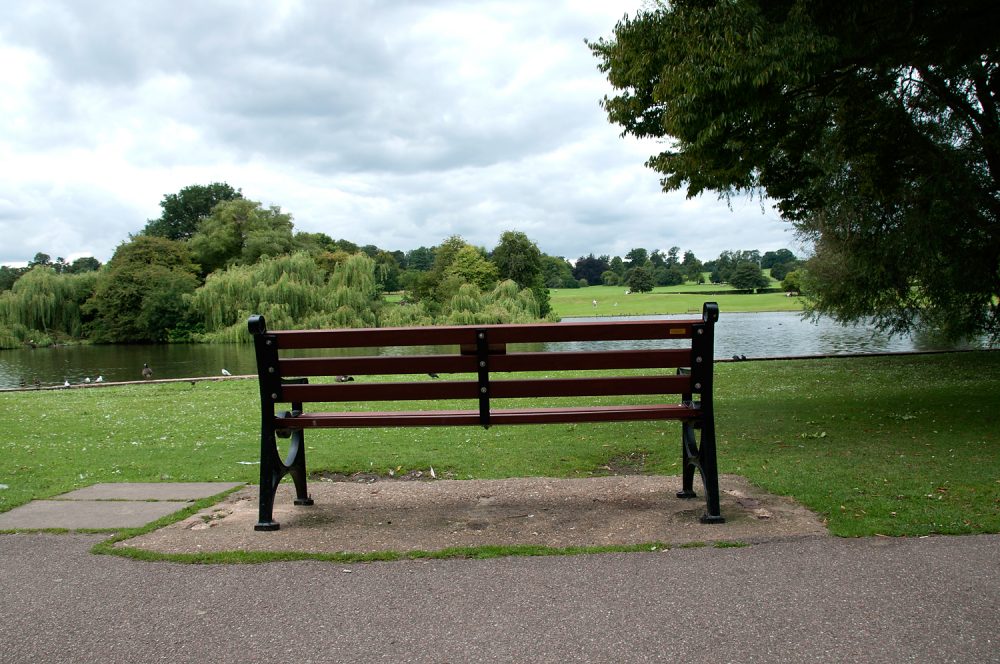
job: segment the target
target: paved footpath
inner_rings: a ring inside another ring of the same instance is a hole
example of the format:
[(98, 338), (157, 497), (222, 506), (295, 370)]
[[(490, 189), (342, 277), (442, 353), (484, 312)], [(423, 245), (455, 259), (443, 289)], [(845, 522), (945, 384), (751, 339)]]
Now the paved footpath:
[(662, 552), (485, 560), (416, 561), (343, 565), (311, 561), (252, 565), (188, 565), (142, 562), (88, 553), (96, 535), (0, 534), (0, 659), (4, 662), (407, 662), (647, 662), (1000, 662), (1000, 536), (850, 540), (810, 537), (733, 549), (678, 549)]

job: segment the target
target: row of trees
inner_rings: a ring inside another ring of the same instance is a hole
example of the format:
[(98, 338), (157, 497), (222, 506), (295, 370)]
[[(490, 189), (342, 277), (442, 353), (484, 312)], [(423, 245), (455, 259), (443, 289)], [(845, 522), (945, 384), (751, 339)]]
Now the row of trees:
[[(252, 313), (264, 313), (275, 327), (352, 327), (413, 324), (526, 322), (546, 317), (550, 311), (541, 251), (524, 233), (504, 232), (492, 252), (453, 236), (434, 248), (423, 247), (404, 254), (330, 238), (323, 233), (295, 233), (291, 217), (279, 208), (252, 201), (225, 183), (191, 186), (162, 199), (163, 214), (120, 245), (107, 265), (81, 259), (71, 264), (39, 254), (26, 269), (9, 269), (10, 287), (0, 293), (0, 348), (85, 338), (97, 342), (229, 341), (245, 339), (245, 319)], [(383, 293), (401, 288), (406, 283), (406, 302), (388, 307)]]
[(738, 289), (752, 290), (767, 287), (771, 282), (763, 272), (770, 269), (770, 276), (780, 281), (802, 264), (789, 249), (769, 251), (762, 255), (758, 250), (723, 251), (717, 259), (704, 263), (690, 251), (685, 251), (681, 257), (681, 248), (674, 246), (665, 253), (658, 250), (650, 252), (642, 248), (634, 248), (623, 257), (596, 256), (592, 254), (579, 258), (572, 270), (572, 275), (582, 285), (627, 285), (632, 292), (647, 292), (658, 286), (673, 286), (688, 282), (704, 283), (704, 273), (709, 272), (711, 283), (727, 283)]
[[(250, 313), (263, 313), (275, 328), (524, 322), (550, 316), (549, 289), (626, 284), (637, 293), (690, 280), (700, 283), (705, 266), (691, 253), (673, 247), (666, 253), (635, 248), (624, 257), (580, 257), (574, 266), (563, 258), (545, 255), (523, 232), (505, 231), (492, 251), (472, 245), (456, 235), (438, 245), (401, 252), (359, 245), (321, 233), (295, 233), (291, 215), (276, 207), (249, 200), (227, 183), (190, 186), (163, 198), (161, 218), (150, 220), (142, 230), (121, 244), (106, 266), (89, 257), (71, 263), (39, 253), (27, 267), (3, 272), (9, 283), (0, 293), (0, 347), (48, 343), (83, 338), (98, 342), (230, 341), (245, 339), (244, 322)], [(729, 251), (716, 260), (725, 279), (738, 283), (740, 275), (723, 273)], [(387, 305), (383, 294), (404, 290), (403, 302)], [(750, 256), (760, 264), (759, 252), (736, 252)]]

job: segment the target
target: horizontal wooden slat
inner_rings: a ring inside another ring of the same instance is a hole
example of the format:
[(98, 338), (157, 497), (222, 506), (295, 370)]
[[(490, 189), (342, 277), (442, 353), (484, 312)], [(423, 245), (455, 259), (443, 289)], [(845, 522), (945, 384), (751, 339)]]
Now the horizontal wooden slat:
[(491, 424), (532, 424), (655, 420), (692, 420), (700, 418), (701, 411), (691, 406), (679, 405), (638, 406), (624, 406), (585, 408), (545, 408), (523, 409), (500, 409), (492, 412), (490, 418)]
[[(491, 411), (490, 424), (536, 424), (654, 420), (694, 420), (701, 417), (701, 411), (693, 406), (678, 404), (661, 405), (613, 406), (604, 407), (566, 408), (553, 407), (545, 408), (501, 409)], [(304, 413), (295, 417), (281, 417), (274, 419), (278, 428), (354, 428), (383, 427), (462, 426), (476, 426), (480, 424), (478, 411), (464, 410), (460, 411), (401, 411), (379, 412), (328, 412)]]
[(321, 402), (425, 400), (456, 399), (478, 399), (478, 383), (474, 381), (429, 381), (401, 383), (397, 382), (375, 383), (352, 382), (348, 383), (301, 385), (286, 385), (282, 387), (282, 397), (279, 401), (300, 403)]
[(397, 374), (459, 373), (468, 373), (477, 371), (476, 357), (456, 355), (452, 355), (335, 357), (317, 358), (280, 358), (279, 365), (282, 375), (288, 376), (382, 375)]
[(691, 376), (646, 376), (639, 377), (585, 378), (523, 380), (506, 380), (490, 381), (490, 396), (497, 399), (508, 398), (629, 395), (650, 394), (683, 394), (691, 391)]
[(296, 417), (279, 417), (275, 419), (276, 428), (350, 428), (395, 427), (450, 426), (478, 426), (480, 422), (478, 411), (443, 411), (347, 412), (321, 413), (304, 413)]
[(448, 345), (475, 344), (476, 330), (485, 329), (491, 344), (589, 341), (646, 340), (692, 337), (694, 325), (702, 320), (656, 320), (652, 321), (624, 321), (471, 326), (441, 326), (394, 328), (312, 330), (283, 330), (268, 332), (276, 337), (280, 349), (433, 345)]
[(548, 352), (514, 353), (489, 358), (490, 371), (512, 372), (529, 371), (591, 370), (688, 367), (691, 363), (691, 349), (665, 350), (650, 350), (597, 351), (579, 352)]
[[(498, 380), (490, 382), (490, 397), (495, 399), (512, 398), (667, 394), (683, 394), (691, 392), (691, 377), (683, 376), (612, 377), (522, 380)], [(474, 381), (423, 381), (413, 382), (362, 383), (358, 382), (335, 384), (283, 385), (281, 401), (301, 403), (460, 399), (479, 399), (478, 383)]]
[[(491, 356), (489, 360), (490, 370), (497, 372), (628, 369), (626, 368), (669, 368), (691, 366), (691, 351), (687, 349), (656, 350), (640, 350), (569, 352), (533, 352)], [(477, 372), (477, 359), (473, 356), (451, 355), (413, 355), (409, 356), (351, 356), (343, 357), (281, 358), (279, 362), (280, 374), (286, 376), (386, 375), (393, 374), (460, 373)]]

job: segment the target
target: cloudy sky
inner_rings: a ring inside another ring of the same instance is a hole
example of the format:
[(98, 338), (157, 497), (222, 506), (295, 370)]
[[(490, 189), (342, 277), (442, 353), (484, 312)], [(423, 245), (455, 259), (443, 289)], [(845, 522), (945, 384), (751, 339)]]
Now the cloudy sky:
[(725, 249), (795, 249), (794, 238), (770, 207), (758, 201), (721, 202), (711, 195), (687, 201), (682, 193), (662, 194), (657, 175), (642, 164), (659, 146), (621, 138), (598, 104), (611, 90), (583, 41), (611, 35), (616, 20), (640, 7), (642, 0), (505, 0), (498, 2), (319, 0), (65, 0), (4, 2), (0, 30), (0, 263), (22, 263), (40, 252), (69, 259), (90, 254), (105, 262), (118, 244), (160, 214), (159, 200), (187, 185), (226, 181), (250, 198), (292, 213), (296, 228), (393, 250), (436, 245), (453, 233), (491, 249), (504, 230), (523, 230), (545, 253), (573, 258), (590, 253), (623, 255), (634, 247), (666, 249), (675, 245), (709, 260)]

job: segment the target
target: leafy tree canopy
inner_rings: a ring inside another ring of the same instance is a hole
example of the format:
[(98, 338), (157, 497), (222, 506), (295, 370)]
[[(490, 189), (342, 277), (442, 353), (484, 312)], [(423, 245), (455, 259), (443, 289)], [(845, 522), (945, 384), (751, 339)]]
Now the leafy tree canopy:
[(756, 263), (745, 261), (735, 265), (728, 281), (734, 288), (741, 289), (752, 289), (763, 288), (769, 285), (770, 282)]
[(648, 268), (642, 267), (637, 267), (631, 273), (628, 279), (628, 284), (631, 291), (640, 293), (645, 292), (652, 292), (654, 285), (653, 276)]
[(278, 206), (264, 207), (260, 202), (241, 199), (221, 203), (213, 208), (211, 214), (202, 221), (188, 243), (195, 260), (202, 266), (202, 272), (206, 274), (228, 265), (255, 263), (264, 256), (273, 257), (288, 254), (293, 248), (292, 224), (291, 215), (282, 212)]
[(543, 254), (541, 258), (541, 264), (545, 285), (549, 288), (579, 288), (579, 283), (573, 276), (572, 265), (562, 257), (551, 256)]
[(239, 189), (234, 189), (226, 183), (214, 183), (207, 185), (192, 185), (181, 189), (178, 193), (165, 195), (160, 204), (163, 211), (160, 218), (148, 222), (142, 234), (176, 240), (188, 240), (194, 235), (201, 220), (208, 215), (218, 203), (244, 198)]
[(789, 249), (780, 249), (776, 251), (768, 251), (763, 254), (760, 265), (761, 269), (768, 269), (780, 264), (786, 264), (791, 263), (797, 260), (795, 255)]
[(99, 272), (93, 294), (86, 308), (93, 319), (89, 324), (92, 338), (97, 341), (112, 342), (165, 341), (174, 327), (188, 324), (188, 310), (183, 296), (192, 294), (199, 284), (196, 266), (192, 263), (189, 249), (184, 243), (159, 237), (140, 235), (119, 246), (106, 269)]
[(492, 252), (491, 260), (497, 267), (501, 280), (512, 280), (521, 288), (529, 288), (533, 292), (542, 316), (547, 315), (551, 308), (549, 294), (542, 269), (542, 253), (534, 242), (529, 239), (523, 232), (507, 231), (501, 235), (498, 245)]
[(601, 277), (610, 267), (609, 257), (606, 254), (596, 258), (593, 253), (587, 256), (578, 258), (573, 270), (573, 276), (579, 280), (585, 280), (586, 285), (597, 285), (601, 284)]
[[(498, 274), (497, 267), (486, 259), (478, 249), (470, 245), (465, 245), (456, 251), (444, 273), (444, 277), (458, 277), (461, 283), (473, 284), (482, 291), (491, 290), (495, 287), (498, 281)], [(454, 294), (452, 292), (442, 293), (442, 300)]]
[(631, 269), (644, 266), (649, 260), (649, 255), (646, 249), (639, 247), (641, 248), (633, 248), (624, 256), (626, 269)]
[(669, 147), (646, 163), (662, 174), (664, 190), (685, 188), (690, 197), (710, 189), (726, 196), (740, 192), (762, 193), (776, 202), (776, 208), (815, 249), (807, 268), (813, 311), (845, 321), (871, 316), (885, 329), (899, 332), (924, 324), (937, 325), (952, 336), (985, 332), (1000, 340), (1000, 75), (999, 4), (980, 0), (871, 2), (846, 3), (829, 0), (672, 0), (627, 16), (616, 25), (613, 38), (589, 44), (618, 94), (603, 101), (610, 120), (636, 137), (664, 139)]
[(427, 271), (431, 269), (434, 263), (434, 249), (422, 246), (406, 252), (405, 259), (405, 268), (420, 271)]

